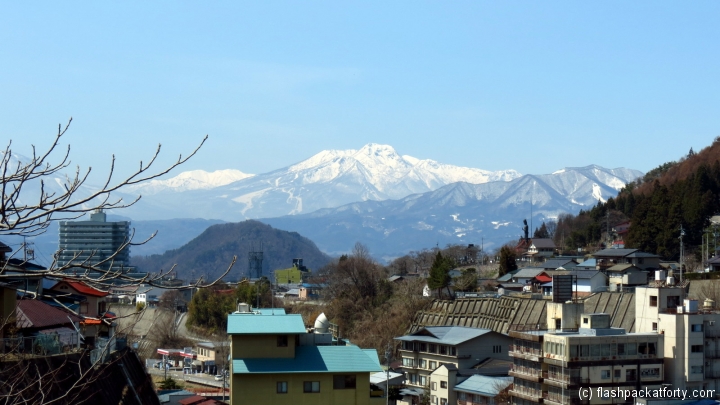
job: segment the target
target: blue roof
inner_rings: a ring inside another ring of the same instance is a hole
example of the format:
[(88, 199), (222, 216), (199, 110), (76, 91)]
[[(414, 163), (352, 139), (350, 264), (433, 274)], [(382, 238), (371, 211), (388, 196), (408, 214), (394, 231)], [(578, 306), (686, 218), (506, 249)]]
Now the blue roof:
[(487, 333), (492, 332), (492, 330), (457, 326), (436, 326), (432, 327), (425, 327), (410, 335), (395, 338), (396, 340), (407, 341), (420, 341), (424, 342), (445, 344), (452, 345), (456, 345), (478, 337)]
[(377, 372), (382, 371), (376, 349), (361, 349), (356, 346), (297, 346), (295, 350), (295, 358), (268, 358), (234, 359), (232, 363), (233, 374), (268, 373), (304, 373)]
[(248, 313), (232, 314), (228, 315), (227, 334), (303, 334), (307, 332), (300, 314), (285, 314), (283, 310), (279, 310), (273, 315), (269, 313), (262, 313), (270, 310), (266, 309), (257, 313)]
[(453, 390), (475, 394), (488, 397), (494, 397), (498, 395), (501, 390), (510, 385), (513, 381), (513, 377), (491, 377), (479, 375), (473, 375), (456, 386)]

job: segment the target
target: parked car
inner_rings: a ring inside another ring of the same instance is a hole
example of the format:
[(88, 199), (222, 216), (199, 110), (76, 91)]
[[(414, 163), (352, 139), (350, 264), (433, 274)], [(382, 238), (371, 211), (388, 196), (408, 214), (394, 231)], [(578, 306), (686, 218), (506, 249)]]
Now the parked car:
[(226, 376), (220, 375), (215, 375), (215, 377), (214, 377), (216, 381), (222, 381), (225, 377)]

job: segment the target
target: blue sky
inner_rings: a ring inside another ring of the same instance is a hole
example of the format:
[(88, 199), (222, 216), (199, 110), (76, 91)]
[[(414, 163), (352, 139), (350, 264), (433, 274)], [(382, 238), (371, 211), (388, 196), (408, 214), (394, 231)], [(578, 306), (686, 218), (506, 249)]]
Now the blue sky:
[(391, 144), (401, 154), (489, 170), (512, 169), (535, 174), (549, 173), (565, 166), (628, 167), (645, 171), (710, 144), (720, 133), (720, 23), (720, 3), (705, 1), (683, 2), (416, 2), (157, 2), (5, 2), (0, 12), (0, 140), (12, 139), (16, 152), (27, 155), (31, 144), (48, 145), (59, 123), (75, 118), (66, 142), (72, 143), (74, 163), (104, 170), (112, 153), (117, 154), (121, 173), (130, 171), (162, 142), (165, 163), (190, 150), (208, 133), (210, 141), (183, 170), (235, 168), (250, 173), (264, 173), (304, 159), (321, 150), (358, 148), (369, 142)]

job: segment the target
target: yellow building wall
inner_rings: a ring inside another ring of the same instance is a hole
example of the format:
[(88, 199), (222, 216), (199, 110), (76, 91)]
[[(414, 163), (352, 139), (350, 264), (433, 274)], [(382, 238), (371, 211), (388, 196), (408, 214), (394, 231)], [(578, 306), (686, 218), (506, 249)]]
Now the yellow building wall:
[(302, 282), (302, 273), (299, 269), (295, 267), (279, 270), (275, 270), (275, 282), (282, 284), (291, 283), (298, 284)]
[(296, 335), (285, 335), (289, 338), (287, 347), (277, 347), (277, 335), (232, 335), (232, 352), (231, 356), (233, 359), (244, 358), (295, 358)]
[[(378, 403), (377, 399), (371, 402), (370, 393), (369, 373), (337, 373), (341, 374), (356, 374), (356, 389), (333, 389), (333, 373), (293, 373), (291, 374), (236, 374), (232, 376), (231, 387), (231, 405), (257, 404), (278, 405), (292, 404), (297, 405), (368, 405)], [(320, 393), (303, 393), (304, 381), (320, 381)], [(277, 393), (277, 384), (281, 381), (288, 381), (288, 393), (282, 394)]]

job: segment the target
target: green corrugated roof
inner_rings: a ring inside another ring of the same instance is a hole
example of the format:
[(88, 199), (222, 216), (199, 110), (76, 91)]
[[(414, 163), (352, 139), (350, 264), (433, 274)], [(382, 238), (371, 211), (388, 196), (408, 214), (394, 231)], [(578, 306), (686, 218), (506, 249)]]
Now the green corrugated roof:
[(302, 334), (306, 332), (302, 318), (300, 314), (281, 314), (277, 313), (274, 315), (251, 313), (244, 313), (240, 314), (232, 314), (228, 315), (227, 334)]
[(234, 374), (266, 373), (308, 373), (375, 372), (382, 371), (375, 350), (364, 350), (354, 346), (297, 346), (295, 350), (295, 358), (268, 358), (236, 359), (232, 360), (232, 369)]

